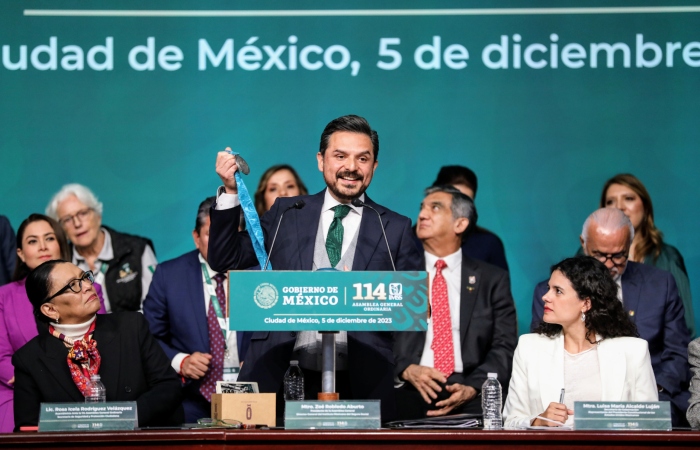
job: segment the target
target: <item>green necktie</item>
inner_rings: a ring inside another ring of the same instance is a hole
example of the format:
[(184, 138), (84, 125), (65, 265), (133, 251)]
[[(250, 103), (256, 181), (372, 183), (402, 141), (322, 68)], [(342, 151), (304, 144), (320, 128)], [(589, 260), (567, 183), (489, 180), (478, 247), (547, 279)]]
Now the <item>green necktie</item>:
[(332, 267), (335, 267), (341, 259), (343, 235), (344, 233), (344, 228), (342, 224), (342, 219), (346, 217), (350, 210), (350, 206), (342, 204), (340, 204), (332, 208), (334, 211), (334, 217), (328, 232), (326, 242), (326, 247), (329, 259)]

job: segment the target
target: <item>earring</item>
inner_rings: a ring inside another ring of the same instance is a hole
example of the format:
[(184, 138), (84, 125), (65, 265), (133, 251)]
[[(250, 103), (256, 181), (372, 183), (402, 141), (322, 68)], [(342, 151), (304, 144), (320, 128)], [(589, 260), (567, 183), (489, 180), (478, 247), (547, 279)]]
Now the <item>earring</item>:
[(584, 312), (582, 312), (581, 315), (581, 321), (584, 322), (585, 322), (585, 317), (586, 317)]
[(60, 317), (58, 317), (57, 316), (56, 321), (57, 324), (60, 323)]

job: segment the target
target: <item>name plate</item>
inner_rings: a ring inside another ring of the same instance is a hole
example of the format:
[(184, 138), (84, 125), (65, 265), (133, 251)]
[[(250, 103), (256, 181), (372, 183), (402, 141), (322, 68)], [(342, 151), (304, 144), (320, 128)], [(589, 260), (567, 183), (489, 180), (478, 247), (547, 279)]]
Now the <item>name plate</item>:
[(285, 401), (285, 429), (377, 429), (381, 427), (380, 400), (365, 400), (359, 401), (346, 400), (342, 401)]
[(427, 329), (428, 280), (427, 272), (364, 272), (318, 271), (314, 272), (294, 271), (230, 271), (229, 275), (230, 285), (229, 310), (236, 313), (230, 314), (229, 329), (240, 331), (423, 331)]
[(665, 401), (657, 402), (574, 402), (574, 430), (665, 430), (670, 431), (672, 428), (670, 402)]
[(137, 406), (135, 402), (107, 402), (103, 403), (40, 403), (39, 432), (52, 431), (90, 431), (113, 430), (135, 430), (138, 426)]

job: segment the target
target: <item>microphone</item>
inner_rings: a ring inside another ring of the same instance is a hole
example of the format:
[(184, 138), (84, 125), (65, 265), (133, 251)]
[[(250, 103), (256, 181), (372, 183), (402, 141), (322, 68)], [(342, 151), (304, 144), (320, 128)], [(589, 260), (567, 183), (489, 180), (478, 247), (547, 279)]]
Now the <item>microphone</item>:
[(269, 265), (270, 259), (272, 252), (276, 239), (284, 214), (292, 209), (302, 209), (305, 205), (305, 201), (300, 199), (293, 204), (286, 208), (281, 215), (275, 232), (268, 256), (268, 257), (262, 270), (265, 271)]
[(358, 198), (351, 201), (353, 206), (358, 207), (365, 207), (370, 209), (376, 213), (379, 219), (383, 236), (385, 241), (392, 267), (394, 272), (396, 269), (391, 251), (380, 214), (376, 209), (363, 202)]

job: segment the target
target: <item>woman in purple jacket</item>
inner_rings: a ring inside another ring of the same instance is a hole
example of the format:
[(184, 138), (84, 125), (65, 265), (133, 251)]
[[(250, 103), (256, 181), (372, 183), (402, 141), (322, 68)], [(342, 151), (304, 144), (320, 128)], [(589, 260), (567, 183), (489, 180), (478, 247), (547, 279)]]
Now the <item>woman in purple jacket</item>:
[[(13, 410), (13, 398), (14, 368), (11, 362), (12, 354), (38, 334), (37, 326), (32, 307), (25, 290), (25, 278), (31, 270), (48, 260), (61, 259), (69, 259), (70, 255), (65, 235), (59, 224), (49, 217), (39, 214), (31, 214), (19, 227), (16, 238), (17, 253), (18, 257), (12, 283), (0, 287), (0, 433), (12, 432), (14, 427)], [(102, 304), (102, 295), (100, 287), (96, 286), (98, 295)], [(99, 313), (105, 313), (103, 304)]]

